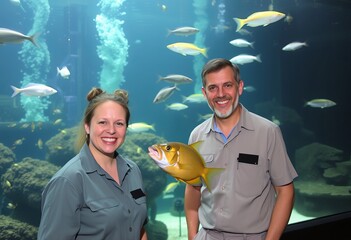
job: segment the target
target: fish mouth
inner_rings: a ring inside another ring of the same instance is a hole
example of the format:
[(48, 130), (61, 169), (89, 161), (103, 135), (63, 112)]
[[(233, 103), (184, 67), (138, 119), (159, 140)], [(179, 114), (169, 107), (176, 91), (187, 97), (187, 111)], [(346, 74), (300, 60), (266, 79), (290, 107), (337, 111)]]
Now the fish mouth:
[(150, 146), (148, 149), (149, 152), (148, 153), (151, 158), (155, 160), (161, 160), (161, 158), (162, 154), (160, 153), (159, 149), (153, 146)]

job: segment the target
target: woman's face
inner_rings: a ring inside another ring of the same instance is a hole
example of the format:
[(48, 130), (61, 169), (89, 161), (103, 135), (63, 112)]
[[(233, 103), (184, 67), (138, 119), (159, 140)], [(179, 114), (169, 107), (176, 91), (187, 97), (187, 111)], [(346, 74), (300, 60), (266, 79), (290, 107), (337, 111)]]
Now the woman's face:
[(95, 158), (107, 156), (113, 158), (115, 150), (119, 148), (124, 142), (127, 129), (126, 117), (126, 113), (123, 107), (119, 104), (113, 101), (106, 101), (95, 108), (91, 121), (90, 125), (85, 124), (85, 129), (86, 133), (90, 135), (89, 147), (92, 153)]

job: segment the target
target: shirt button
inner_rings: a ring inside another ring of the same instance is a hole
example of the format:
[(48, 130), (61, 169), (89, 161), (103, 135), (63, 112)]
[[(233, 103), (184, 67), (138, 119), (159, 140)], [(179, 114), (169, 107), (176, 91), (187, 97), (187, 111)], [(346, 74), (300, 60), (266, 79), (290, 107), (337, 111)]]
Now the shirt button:
[(128, 209), (128, 213), (131, 213), (130, 209)]
[(225, 189), (225, 187), (223, 185), (222, 188), (223, 192)]
[(132, 232), (132, 227), (129, 227), (129, 231)]

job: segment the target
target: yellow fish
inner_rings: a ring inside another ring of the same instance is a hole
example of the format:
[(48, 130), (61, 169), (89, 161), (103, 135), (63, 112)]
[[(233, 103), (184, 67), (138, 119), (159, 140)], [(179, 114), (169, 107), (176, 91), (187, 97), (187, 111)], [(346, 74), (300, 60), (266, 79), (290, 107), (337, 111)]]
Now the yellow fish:
[(237, 24), (237, 27), (236, 32), (238, 32), (245, 24), (248, 26), (253, 27), (262, 26), (266, 26), (279, 20), (285, 17), (285, 14), (280, 12), (274, 11), (262, 11), (260, 12), (256, 12), (252, 14), (245, 19), (235, 18), (234, 19)]
[(211, 191), (210, 182), (212, 177), (214, 173), (218, 173), (224, 169), (218, 168), (206, 168), (204, 161), (202, 157), (197, 150), (202, 142), (201, 140), (190, 145), (188, 145), (178, 142), (172, 142), (161, 144), (156, 144), (149, 147), (149, 155), (161, 169), (178, 180), (190, 184), (199, 184), (203, 181), (207, 187), (209, 191)]
[(178, 43), (175, 43), (167, 45), (167, 48), (171, 50), (184, 56), (189, 55), (197, 55), (201, 53), (201, 54), (207, 58), (207, 49), (205, 48), (201, 48), (191, 43), (180, 42), (176, 42)]

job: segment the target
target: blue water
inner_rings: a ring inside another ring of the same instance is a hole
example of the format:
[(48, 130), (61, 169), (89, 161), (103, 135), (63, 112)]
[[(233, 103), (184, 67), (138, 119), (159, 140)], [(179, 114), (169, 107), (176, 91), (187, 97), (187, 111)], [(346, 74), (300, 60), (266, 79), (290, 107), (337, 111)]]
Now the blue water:
[[(130, 96), (131, 122), (145, 122), (155, 125), (157, 135), (171, 141), (187, 142), (191, 130), (199, 123), (199, 115), (210, 113), (207, 103), (189, 104), (189, 108), (181, 111), (165, 110), (166, 105), (175, 102), (181, 102), (184, 96), (201, 92), (200, 72), (203, 63), (212, 58), (221, 57), (229, 59), (241, 53), (261, 56), (262, 63), (254, 62), (240, 66), (242, 78), (246, 86), (253, 86), (257, 91), (243, 93), (241, 100), (245, 107), (269, 119), (279, 121), (292, 162), (296, 164), (295, 154), (296, 150), (311, 143), (316, 142), (341, 150), (345, 162), (349, 161), (351, 140), (348, 119), (351, 113), (349, 104), (350, 74), (350, 36), (349, 28), (351, 3), (344, 1), (292, 1), (264, 0), (248, 1), (244, 0), (228, 1), (223, 0), (201, 1), (178, 0), (174, 1), (118, 1), (76, 0), (68, 4), (42, 0), (22, 0), (22, 8), (7, 1), (0, 2), (0, 27), (9, 28), (30, 35), (39, 32), (38, 49), (29, 42), (0, 45), (1, 106), (3, 113), (0, 117), (1, 129), (0, 142), (11, 148), (16, 140), (24, 138), (24, 142), (13, 149), (18, 161), (27, 156), (44, 160), (46, 155), (45, 150), (35, 147), (39, 137), (44, 143), (63, 129), (72, 127), (79, 123), (86, 103), (86, 94), (94, 86), (101, 86), (101, 74), (105, 62), (120, 60), (120, 64), (115, 64), (110, 68), (116, 72), (104, 75), (104, 79), (113, 80), (111, 85), (128, 90)], [(270, 3), (272, 8), (293, 18), (289, 23), (283, 19), (264, 27), (244, 27), (251, 35), (239, 35), (233, 17), (245, 18), (254, 12), (268, 10)], [(193, 79), (193, 84), (183, 84), (166, 102), (155, 104), (153, 100), (158, 91), (171, 84), (158, 81), (159, 77), (169, 74), (183, 74)], [(21, 87), (30, 81), (46, 84), (56, 89), (58, 93), (48, 97), (29, 99), (19, 95), (12, 99), (11, 85)], [(109, 22), (121, 20), (119, 25), (106, 32), (100, 29), (106, 35), (115, 30), (120, 38), (105, 51), (107, 60), (97, 53), (98, 46), (104, 45), (98, 29), (96, 16), (102, 13), (109, 17)], [(208, 49), (208, 60), (202, 56), (184, 56), (166, 49), (167, 45), (176, 42), (195, 43)], [(188, 37), (171, 35), (167, 36), (167, 31), (182, 26), (195, 26), (200, 28), (200, 33)], [(336, 102), (336, 106), (322, 109), (303, 106), (308, 100), (325, 97)], [(285, 52), (280, 49), (291, 41), (307, 42), (308, 46), (293, 52)], [(254, 43), (254, 48), (237, 48), (228, 43), (235, 38), (243, 38)], [(71, 74), (68, 80), (57, 75), (56, 67), (68, 66)], [(113, 2), (120, 3), (119, 7), (103, 8), (104, 3), (109, 5)], [(44, 122), (45, 132), (39, 131), (38, 122)], [(346, 177), (339, 185), (347, 185), (351, 180)], [(46, 10), (37, 6), (49, 6)], [(3, 205), (2, 213), (8, 212)], [(58, 109), (62, 112), (58, 114), (53, 113)], [(63, 122), (54, 125), (58, 119)], [(20, 127), (27, 123), (28, 127)], [(12, 123), (17, 127), (9, 127)]]

